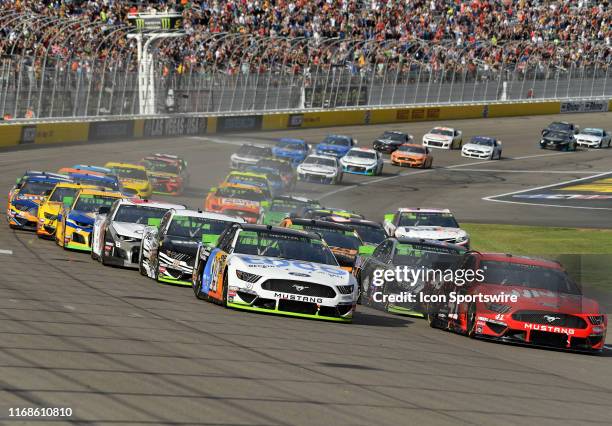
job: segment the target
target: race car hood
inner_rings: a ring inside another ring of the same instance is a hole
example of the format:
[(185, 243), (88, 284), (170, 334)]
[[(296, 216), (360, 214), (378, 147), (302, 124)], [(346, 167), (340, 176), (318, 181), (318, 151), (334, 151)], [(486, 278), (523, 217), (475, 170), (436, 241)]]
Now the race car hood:
[(452, 136), (448, 136), (428, 133), (429, 134), (425, 134), (423, 138), (429, 140), (434, 141), (447, 142), (452, 140), (453, 138)]
[(129, 223), (125, 222), (112, 222), (112, 225), (111, 225), (117, 234), (123, 236), (136, 239), (142, 239), (144, 229), (146, 225), (142, 224)]
[(336, 168), (330, 166), (318, 165), (312, 164), (314, 165), (305, 165), (303, 164), (299, 166), (299, 170), (307, 172), (321, 173), (330, 174), (337, 172)]
[(256, 211), (259, 211), (260, 203), (255, 201), (235, 198), (219, 198), (218, 201), (221, 205), (226, 206), (238, 207), (238, 208)]
[(275, 211), (273, 212), (267, 211), (269, 212), (264, 213), (263, 220), (263, 224), (268, 225), (268, 224), (272, 225), (276, 225), (281, 223), (284, 218), (288, 217), (290, 214), (289, 212), (285, 213), (286, 212), (279, 212)]
[(167, 253), (169, 251), (185, 254), (194, 257), (198, 254), (197, 253), (199, 242), (193, 239), (186, 238), (173, 236), (166, 236), (163, 241), (160, 249)]
[(361, 158), (357, 157), (350, 156), (346, 156), (342, 158), (343, 163), (348, 164), (352, 164), (356, 165), (365, 166), (375, 165), (376, 161), (372, 159)]
[(580, 134), (576, 135), (577, 140), (578, 139), (591, 142), (597, 142), (601, 141), (602, 137), (593, 135), (585, 134)]
[(449, 239), (455, 239), (461, 237), (467, 236), (467, 233), (463, 230), (459, 228), (438, 227), (432, 226), (413, 226), (411, 227), (398, 227), (395, 234), (398, 237), (408, 237), (438, 240)]
[(395, 151), (392, 155), (393, 158), (397, 158), (399, 157), (404, 158), (419, 159), (423, 159), (427, 156), (425, 154), (413, 153), (405, 152)]
[(242, 254), (234, 254), (232, 257), (232, 264), (236, 269), (245, 271), (251, 273), (264, 276), (268, 279), (276, 279), (338, 285), (345, 285), (350, 284), (350, 274), (338, 266), (319, 264), (310, 262)]
[(518, 296), (517, 302), (507, 302), (516, 310), (546, 311), (570, 314), (596, 314), (600, 313), (599, 304), (594, 300), (581, 295), (576, 295), (551, 291), (546, 289), (528, 288), (521, 286), (513, 286), (482, 283), (477, 285), (476, 291), (477, 293), (493, 295), (504, 293)]
[(68, 215), (68, 219), (77, 222), (90, 225), (93, 225), (95, 220), (95, 213), (90, 213), (77, 210), (72, 210)]
[(473, 150), (488, 151), (492, 151), (493, 149), (493, 147), (482, 145), (469, 143), (464, 145), (463, 144), (463, 149), (466, 150)]
[(46, 213), (53, 214), (58, 214), (61, 209), (62, 205), (63, 205), (62, 202), (56, 201), (48, 201), (44, 203), (43, 203), (40, 208)]
[(133, 179), (127, 179), (123, 178), (119, 180), (125, 187), (137, 189), (143, 189), (147, 187), (149, 183), (148, 182), (148, 181)]

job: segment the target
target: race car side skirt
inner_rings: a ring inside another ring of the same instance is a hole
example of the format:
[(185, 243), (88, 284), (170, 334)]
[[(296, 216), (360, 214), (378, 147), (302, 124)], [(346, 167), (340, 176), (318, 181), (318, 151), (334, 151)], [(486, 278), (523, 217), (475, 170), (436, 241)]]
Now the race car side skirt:
[(65, 248), (71, 250), (75, 250), (87, 252), (91, 252), (91, 247), (89, 247), (89, 246), (71, 242), (66, 244), (65, 243)]
[(256, 307), (249, 305), (231, 302), (227, 302), (227, 307), (238, 309), (251, 311), (265, 313), (273, 314), (296, 317), (313, 319), (346, 323), (351, 323), (353, 318), (332, 317), (328, 316), (305, 314), (293, 312), (274, 309), (268, 309)]

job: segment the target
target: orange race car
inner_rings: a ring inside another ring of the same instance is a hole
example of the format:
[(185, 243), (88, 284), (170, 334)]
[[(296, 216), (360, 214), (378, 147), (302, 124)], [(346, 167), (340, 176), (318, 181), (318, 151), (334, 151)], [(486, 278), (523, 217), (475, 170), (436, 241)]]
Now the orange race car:
[(211, 188), (204, 204), (205, 211), (224, 214), (226, 215), (243, 218), (248, 223), (256, 223), (261, 213), (261, 203), (266, 200), (265, 194), (261, 189), (254, 186), (238, 184), (223, 183), (218, 187)]
[(398, 149), (391, 154), (391, 161), (393, 165), (424, 168), (432, 168), (433, 156), (430, 151), (430, 149), (424, 146), (416, 144), (402, 144)]

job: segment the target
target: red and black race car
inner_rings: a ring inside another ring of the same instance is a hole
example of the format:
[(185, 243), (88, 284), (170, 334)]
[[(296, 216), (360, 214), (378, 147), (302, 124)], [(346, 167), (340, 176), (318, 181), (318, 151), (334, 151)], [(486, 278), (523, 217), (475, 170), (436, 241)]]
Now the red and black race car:
[(156, 154), (143, 158), (140, 163), (146, 168), (149, 179), (153, 188), (153, 192), (158, 194), (175, 195), (181, 195), (189, 183), (189, 174), (187, 170), (187, 162), (183, 159), (174, 155), (156, 153)]
[[(576, 351), (599, 352), (604, 348), (607, 325), (607, 316), (601, 313), (599, 305), (596, 301), (583, 296), (579, 285), (572, 280), (559, 262), (502, 254), (488, 254), (471, 251), (466, 253), (457, 265), (455, 270), (464, 272), (454, 275), (454, 279), (432, 284), (425, 293), (427, 317), (431, 327), (448, 329), (469, 336), (530, 345), (551, 347)], [(472, 280), (456, 279), (461, 275)]]

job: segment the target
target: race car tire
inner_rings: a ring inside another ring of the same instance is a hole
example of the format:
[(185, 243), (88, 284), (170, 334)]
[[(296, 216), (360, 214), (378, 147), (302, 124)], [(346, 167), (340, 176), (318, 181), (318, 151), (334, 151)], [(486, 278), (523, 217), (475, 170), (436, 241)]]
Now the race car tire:
[(92, 249), (90, 253), (91, 257), (94, 261), (96, 261), (100, 260), (98, 255), (96, 254), (95, 253), (93, 249)]
[(228, 306), (228, 281), (227, 277), (228, 271), (226, 270), (225, 269), (223, 281), (222, 298), (222, 306), (227, 308)]
[(468, 310), (466, 320), (466, 335), (470, 338), (474, 338), (476, 334), (476, 306), (473, 302), (468, 306)]
[(142, 276), (146, 276), (147, 274), (145, 269), (143, 265), (142, 254), (139, 260), (139, 272)]
[(155, 267), (154, 270), (154, 280), (157, 282), (159, 282), (159, 261), (156, 261)]
[(598, 146), (598, 149), (602, 149), (603, 147), (603, 142), (601, 139)]
[(428, 323), (431, 328), (443, 328), (443, 324), (439, 318), (437, 309), (436, 309), (430, 304), (428, 304), (426, 308), (426, 314), (427, 312), (426, 318)]

